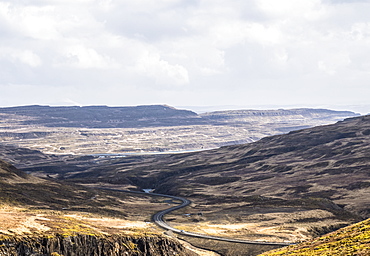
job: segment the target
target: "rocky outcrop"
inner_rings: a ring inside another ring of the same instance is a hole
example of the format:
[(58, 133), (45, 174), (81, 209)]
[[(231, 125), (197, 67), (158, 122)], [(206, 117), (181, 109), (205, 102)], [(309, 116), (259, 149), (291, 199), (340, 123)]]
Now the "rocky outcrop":
[(123, 255), (134, 256), (144, 255), (149, 256), (154, 256), (158, 255), (165, 256), (175, 255), (192, 256), (197, 255), (188, 250), (182, 245), (175, 240), (159, 236), (151, 236), (133, 237), (117, 235), (105, 236), (84, 235), (78, 234), (74, 236), (65, 236), (57, 234), (53, 236), (11, 237), (0, 239), (0, 255), (15, 256), (92, 256), (119, 256)]

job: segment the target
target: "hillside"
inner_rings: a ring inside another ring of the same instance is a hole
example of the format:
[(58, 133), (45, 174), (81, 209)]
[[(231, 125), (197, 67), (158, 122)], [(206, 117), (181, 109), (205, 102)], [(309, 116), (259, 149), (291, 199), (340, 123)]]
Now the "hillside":
[(155, 105), (151, 106), (121, 107), (94, 106), (72, 107), (27, 106), (7, 108), (0, 108), (0, 143), (10, 145), (37, 150), (47, 153), (60, 154), (115, 154), (199, 150), (215, 148), (222, 146), (253, 142), (267, 136), (284, 133), (294, 130), (331, 123), (358, 115), (348, 111), (336, 111), (321, 109), (262, 110), (254, 110), (222, 111), (199, 114), (186, 110), (180, 110), (164, 105)]
[[(128, 189), (138, 189), (151, 188), (160, 193), (184, 196), (193, 202), (189, 207), (170, 214), (166, 217), (168, 222), (179, 229), (194, 232), (244, 239), (267, 241), (285, 241), (298, 242), (310, 239), (369, 217), (370, 213), (369, 197), (370, 179), (369, 175), (370, 159), (368, 155), (370, 144), (370, 115), (347, 119), (334, 124), (300, 130), (281, 135), (267, 137), (250, 144), (227, 146), (217, 149), (190, 153), (166, 155), (135, 155), (117, 158), (96, 156), (53, 156), (22, 149), (14, 150), (8, 147), (2, 148), (3, 156), (9, 156), (16, 162), (27, 156), (28, 164), (20, 164), (23, 170), (41, 177), (48, 177), (51, 183), (62, 180), (87, 186), (80, 190), (88, 192), (88, 187), (101, 186)], [(206, 241), (202, 239), (184, 237), (192, 244), (218, 251), (225, 255), (236, 255), (241, 251), (255, 255), (270, 248), (239, 247), (242, 246)], [(113, 200), (94, 200), (94, 204), (100, 203), (102, 214), (126, 214), (127, 219), (136, 214), (128, 208), (118, 213), (118, 204)], [(78, 208), (78, 199), (75, 206), (68, 205), (71, 209)], [(142, 209), (137, 205), (129, 204), (135, 209)], [(145, 204), (144, 210), (149, 212), (150, 207)], [(84, 209), (92, 208), (85, 204)]]
[(337, 231), (321, 237), (314, 240), (308, 241), (298, 245), (290, 246), (286, 248), (261, 254), (261, 256), (275, 256), (279, 255), (283, 256), (285, 255), (304, 256), (309, 255), (313, 256), (328, 255), (352, 255), (365, 256), (370, 254), (370, 219), (364, 221), (341, 229)]
[[(71, 158), (67, 161), (60, 159), (54, 162), (40, 163), (23, 169), (39, 176), (48, 176), (90, 186), (94, 185), (132, 189), (152, 188), (157, 192), (183, 196), (194, 202), (189, 208), (170, 214), (168, 218), (172, 224), (180, 229), (207, 234), (266, 241), (290, 241), (297, 242), (306, 240), (370, 217), (370, 178), (369, 173), (370, 159), (368, 155), (370, 144), (370, 115), (347, 119), (335, 124), (294, 131), (287, 134), (267, 137), (251, 144), (228, 146), (206, 151), (168, 155), (147, 155), (112, 158), (91, 157), (89, 161), (81, 161)], [(204, 245), (209, 243), (188, 238), (191, 243)], [(216, 244), (210, 244), (208, 248), (217, 248)]]
[(113, 192), (89, 189), (85, 187), (64, 184), (33, 177), (0, 160), (0, 255), (18, 256), (39, 255), (73, 255), (77, 256), (92, 255), (175, 255), (193, 256), (195, 249), (190, 250), (176, 240), (160, 235), (160, 230), (152, 224), (148, 223), (152, 214), (166, 206), (162, 201), (143, 196), (140, 197)]
[[(60, 166), (61, 170), (58, 174), (59, 179), (69, 179), (81, 182), (102, 182), (118, 184), (124, 184), (128, 183), (144, 188), (150, 187), (155, 188), (157, 192), (188, 196), (206, 196), (211, 197), (224, 196), (232, 194), (236, 197), (251, 196), (255, 195), (288, 199), (308, 197), (317, 197), (329, 199), (365, 217), (370, 215), (368, 198), (370, 179), (369, 175), (370, 159), (368, 155), (370, 144), (370, 115), (346, 120), (336, 124), (295, 131), (288, 134), (268, 137), (254, 143), (223, 147), (219, 149), (192, 153), (157, 156), (135, 156), (116, 159), (100, 160), (91, 168), (80, 173), (71, 173)], [(30, 167), (27, 171), (35, 171), (40, 174), (56, 174), (53, 169), (42, 171)]]
[(89, 200), (91, 198), (95, 196), (97, 192), (90, 189), (64, 184), (58, 182), (41, 179), (25, 173), (17, 169), (13, 166), (0, 160), (0, 192), (1, 190), (0, 201), (3, 203), (16, 206), (25, 206), (30, 207), (33, 209), (42, 209), (59, 210), (63, 209), (78, 210), (84, 209), (88, 212), (100, 212), (108, 214), (114, 212), (110, 205), (105, 205), (97, 201)]

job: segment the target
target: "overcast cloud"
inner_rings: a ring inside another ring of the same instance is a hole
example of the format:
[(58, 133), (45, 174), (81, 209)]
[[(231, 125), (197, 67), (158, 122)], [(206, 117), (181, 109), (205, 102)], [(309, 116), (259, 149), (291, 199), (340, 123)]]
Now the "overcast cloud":
[(250, 107), (269, 106), (350, 108), (369, 113), (370, 83), (370, 0), (248, 0), (134, 0), (0, 0), (0, 106), (35, 104), (68, 105), (117, 105), (166, 104), (178, 106), (236, 105)]

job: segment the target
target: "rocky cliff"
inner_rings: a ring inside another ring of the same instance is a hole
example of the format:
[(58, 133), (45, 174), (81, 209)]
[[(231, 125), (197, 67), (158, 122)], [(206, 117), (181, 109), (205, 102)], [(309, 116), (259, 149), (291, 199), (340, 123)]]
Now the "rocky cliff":
[(157, 236), (151, 236), (133, 237), (117, 235), (105, 236), (83, 235), (78, 234), (74, 236), (63, 236), (58, 234), (54, 236), (42, 236), (16, 237), (0, 238), (0, 255), (15, 256), (73, 256), (118, 256), (125, 255), (132, 256), (141, 255), (154, 256), (158, 255), (165, 256), (175, 255), (186, 256), (192, 256), (196, 255), (174, 240), (165, 237)]

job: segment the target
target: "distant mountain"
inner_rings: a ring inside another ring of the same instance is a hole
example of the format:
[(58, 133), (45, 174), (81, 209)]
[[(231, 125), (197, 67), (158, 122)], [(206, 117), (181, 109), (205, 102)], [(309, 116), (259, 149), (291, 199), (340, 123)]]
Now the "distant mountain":
[(303, 109), (281, 110), (241, 110), (221, 111), (206, 113), (199, 115), (194, 112), (187, 110), (180, 110), (164, 105), (152, 105), (146, 106), (124, 107), (90, 106), (79, 107), (77, 106), (66, 107), (35, 106), (25, 106), (5, 108), (0, 108), (0, 114), (5, 118), (10, 115), (14, 118), (18, 118), (22, 125), (42, 125), (48, 127), (74, 127), (97, 128), (133, 128), (148, 127), (211, 124), (217, 125), (225, 123), (247, 123), (251, 121), (260, 121), (255, 117), (267, 119), (269, 122), (282, 120), (276, 120), (277, 117), (283, 118), (286, 122), (288, 118), (294, 121), (298, 119), (311, 119), (331, 121), (337, 121), (350, 116), (356, 116), (355, 113), (348, 111), (336, 111), (321, 109)]
[(201, 117), (207, 119), (215, 125), (231, 125), (238, 126), (242, 125), (259, 126), (267, 126), (281, 133), (289, 132), (289, 131), (306, 128), (319, 125), (337, 122), (349, 117), (359, 116), (360, 115), (350, 111), (337, 111), (325, 109), (314, 109), (302, 108), (300, 109), (289, 109), (267, 110), (238, 110), (218, 111), (201, 114)]
[(203, 117), (213, 120), (224, 120), (236, 118), (239, 119), (251, 117), (270, 117), (285, 116), (289, 116), (297, 118), (309, 117), (315, 119), (327, 119), (329, 116), (332, 120), (345, 118), (345, 117), (358, 115), (353, 112), (349, 111), (337, 111), (325, 109), (315, 109), (301, 108), (299, 109), (289, 109), (267, 110), (234, 110), (222, 111), (208, 112), (200, 115)]
[(336, 111), (321, 109), (262, 110), (243, 110), (221, 111), (199, 114), (186, 110), (180, 110), (164, 105), (154, 105), (152, 106), (120, 107), (94, 106), (72, 107), (27, 106), (7, 108), (0, 108), (0, 143), (8, 145), (39, 150), (43, 152), (61, 154), (90, 154), (155, 152), (199, 150), (252, 142), (267, 136), (285, 133), (295, 130), (333, 123), (359, 114), (347, 111)]
[(182, 124), (201, 124), (205, 122), (196, 113), (186, 110), (180, 110), (167, 106), (161, 105), (126, 107), (89, 106), (81, 107), (76, 106), (68, 107), (60, 107), (40, 106), (37, 105), (33, 106), (25, 106), (5, 108), (0, 108), (0, 114), (17, 116), (21, 120), (23, 125), (41, 125), (49, 127), (83, 127), (92, 128), (137, 127), (160, 126), (169, 126)]

